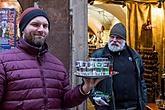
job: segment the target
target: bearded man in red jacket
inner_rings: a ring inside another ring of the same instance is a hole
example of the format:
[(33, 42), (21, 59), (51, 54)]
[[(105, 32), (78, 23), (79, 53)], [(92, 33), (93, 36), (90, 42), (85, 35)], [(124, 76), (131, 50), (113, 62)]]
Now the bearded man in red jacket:
[(77, 85), (75, 88), (71, 89), (69, 85), (69, 77), (66, 71), (62, 62), (54, 56), (48, 52), (48, 47), (45, 41), (48, 35), (50, 27), (50, 23), (47, 14), (44, 10), (37, 8), (32, 7), (25, 10), (21, 15), (19, 26), (21, 34), (21, 37), (17, 44), (17, 47), (6, 51), (0, 54), (0, 110), (61, 110), (65, 108), (70, 108), (80, 104), (88, 97), (89, 91), (102, 79), (89, 79), (83, 77), (84, 81), (81, 85)]

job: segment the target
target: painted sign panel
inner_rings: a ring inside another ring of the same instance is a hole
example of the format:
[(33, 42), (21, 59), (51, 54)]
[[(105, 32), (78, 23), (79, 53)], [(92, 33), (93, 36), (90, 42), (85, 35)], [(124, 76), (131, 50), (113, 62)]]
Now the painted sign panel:
[(16, 10), (13, 8), (0, 8), (0, 48), (1, 50), (6, 49), (10, 49), (11, 47), (15, 47), (16, 45)]

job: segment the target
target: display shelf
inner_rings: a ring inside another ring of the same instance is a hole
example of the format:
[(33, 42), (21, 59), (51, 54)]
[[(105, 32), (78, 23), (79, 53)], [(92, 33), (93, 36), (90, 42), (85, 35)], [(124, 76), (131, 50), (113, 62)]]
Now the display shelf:
[(157, 52), (152, 49), (154, 48), (142, 48), (144, 49), (140, 49), (139, 52), (142, 58), (144, 66), (144, 78), (146, 83), (147, 89), (148, 101), (150, 102), (154, 102), (156, 97), (158, 97), (160, 90), (160, 85), (158, 79), (159, 78), (158, 73), (158, 64), (159, 66), (158, 59), (158, 54)]
[(95, 49), (96, 51), (96, 45), (92, 44), (88, 44), (88, 56), (92, 56), (90, 55), (92, 54)]

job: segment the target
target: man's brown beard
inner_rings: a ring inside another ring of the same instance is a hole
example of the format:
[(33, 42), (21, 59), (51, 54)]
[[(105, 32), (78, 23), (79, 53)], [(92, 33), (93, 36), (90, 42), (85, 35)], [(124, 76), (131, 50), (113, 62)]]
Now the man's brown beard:
[(40, 47), (40, 46), (44, 45), (44, 44), (46, 40), (46, 38), (42, 37), (43, 38), (38, 38), (34, 37), (32, 40), (32, 41), (35, 45)]

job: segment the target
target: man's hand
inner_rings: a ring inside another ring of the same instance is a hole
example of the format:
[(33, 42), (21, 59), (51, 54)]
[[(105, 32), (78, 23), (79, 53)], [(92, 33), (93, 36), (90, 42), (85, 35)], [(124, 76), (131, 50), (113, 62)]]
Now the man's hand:
[(84, 84), (82, 87), (82, 90), (85, 91), (83, 92), (87, 94), (90, 90), (94, 88), (100, 81), (104, 79), (105, 78), (83, 78)]
[(108, 105), (106, 106), (110, 105), (104, 101), (101, 97), (93, 97), (93, 99), (97, 105), (101, 106)]

